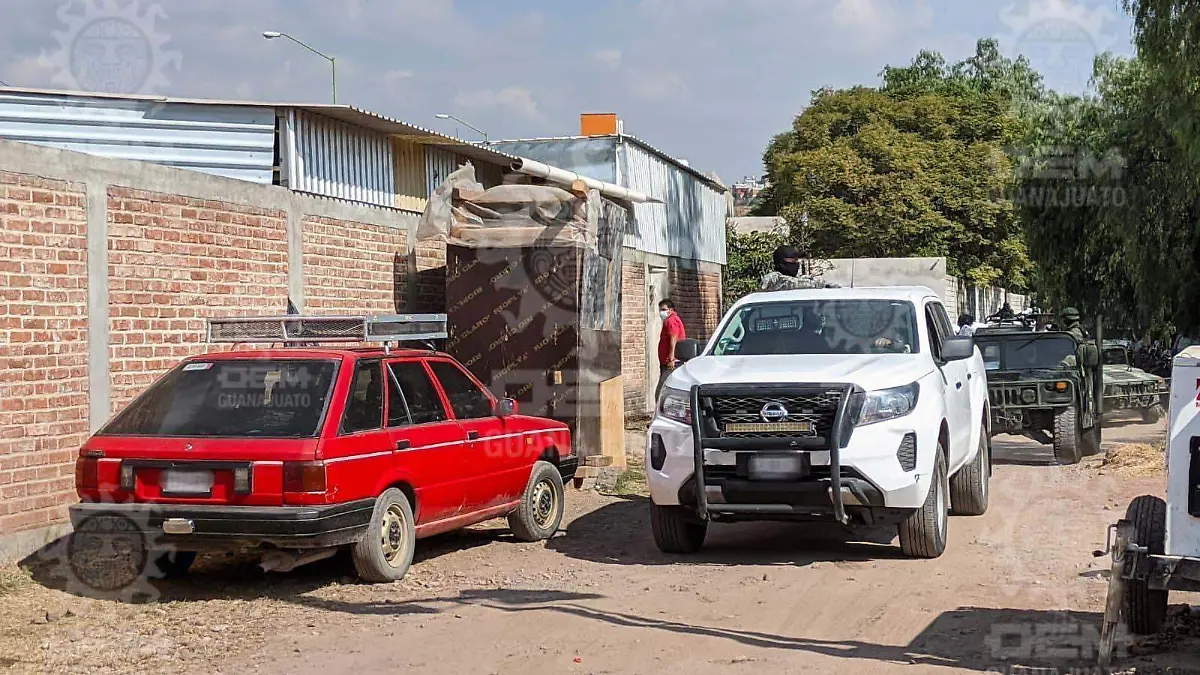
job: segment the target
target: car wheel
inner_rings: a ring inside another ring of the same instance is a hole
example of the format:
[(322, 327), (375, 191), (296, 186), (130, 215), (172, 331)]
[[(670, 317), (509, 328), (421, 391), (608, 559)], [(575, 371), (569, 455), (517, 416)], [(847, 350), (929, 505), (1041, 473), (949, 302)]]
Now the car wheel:
[(408, 499), (402, 491), (391, 487), (377, 498), (367, 531), (361, 540), (352, 548), (352, 556), (358, 576), (365, 581), (379, 583), (391, 582), (401, 579), (409, 569), (414, 555), (416, 535), (413, 513)]
[(950, 480), (951, 505), (955, 515), (974, 516), (982, 515), (987, 511), (989, 500), (989, 479), (991, 471), (988, 442), (986, 436), (986, 429), (981, 429), (979, 444), (976, 458), (957, 472)]
[(707, 532), (707, 522), (698, 518), (683, 506), (662, 506), (651, 504), (651, 524), (654, 540), (661, 552), (682, 554), (695, 553), (701, 549)]
[(1075, 407), (1070, 407), (1056, 414), (1054, 420), (1053, 449), (1055, 459), (1059, 464), (1066, 465), (1076, 464), (1081, 460), (1082, 442), (1082, 431)]
[[(1129, 630), (1134, 634), (1143, 635), (1158, 633), (1164, 621), (1168, 605), (1168, 591), (1150, 589), (1146, 580), (1128, 580), (1126, 584), (1123, 609)], [(1166, 507), (1164, 500), (1155, 496), (1144, 495), (1133, 499), (1124, 516), (1134, 525), (1134, 543), (1147, 549), (1150, 555), (1160, 555), (1164, 554)]]
[(898, 531), (901, 549), (906, 556), (917, 558), (938, 558), (946, 548), (950, 498), (944, 449), (939, 442), (930, 488), (923, 505), (899, 524)]
[(1148, 408), (1144, 408), (1141, 412), (1143, 423), (1152, 424), (1159, 422), (1166, 414), (1164, 409), (1160, 404), (1156, 404)]
[(154, 551), (153, 556), (154, 564), (157, 571), (157, 577), (164, 579), (176, 579), (186, 575), (197, 558), (197, 552), (187, 551)]
[(558, 530), (563, 514), (565, 501), (563, 481), (559, 469), (549, 462), (539, 461), (534, 464), (531, 476), (517, 510), (508, 516), (508, 523), (515, 537), (519, 540), (529, 542), (538, 541), (550, 538)]

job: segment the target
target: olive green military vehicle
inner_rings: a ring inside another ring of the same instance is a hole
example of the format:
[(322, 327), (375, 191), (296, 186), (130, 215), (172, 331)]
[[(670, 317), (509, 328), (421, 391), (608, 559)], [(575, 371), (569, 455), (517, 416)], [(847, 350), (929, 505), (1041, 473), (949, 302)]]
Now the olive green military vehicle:
[(1025, 319), (994, 324), (976, 331), (975, 341), (982, 354), (987, 372), (991, 418), (991, 435), (1012, 434), (1024, 436), (1043, 444), (1052, 446), (1055, 459), (1060, 464), (1077, 464), (1083, 455), (1099, 453), (1101, 437), (1100, 407), (1097, 403), (1097, 394), (1104, 377), (1098, 346), (1092, 341), (1080, 343), (1070, 333), (1057, 331), (1035, 331), (1032, 321)]
[(1166, 379), (1133, 366), (1131, 353), (1128, 346), (1121, 340), (1105, 340), (1103, 347), (1103, 361), (1104, 383), (1103, 408), (1104, 413), (1123, 411), (1139, 411), (1145, 423), (1155, 423), (1164, 417), (1169, 397), (1169, 383)]

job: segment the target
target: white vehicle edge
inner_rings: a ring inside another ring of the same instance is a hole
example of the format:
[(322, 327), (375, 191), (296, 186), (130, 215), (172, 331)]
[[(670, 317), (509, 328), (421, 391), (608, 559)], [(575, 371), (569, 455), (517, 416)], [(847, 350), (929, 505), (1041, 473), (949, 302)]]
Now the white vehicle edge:
[[(946, 548), (949, 510), (962, 515), (980, 515), (987, 509), (991, 460), (986, 370), (972, 337), (958, 337), (939, 297), (925, 286), (779, 291), (747, 295), (730, 308), (705, 346), (690, 340), (681, 344), (677, 353), (684, 362), (664, 383), (647, 436), (646, 469), (652, 503), (652, 529), (661, 551), (686, 554), (701, 548), (710, 521), (835, 519), (845, 524), (896, 524), (902, 550), (912, 557), (937, 558)], [(796, 354), (751, 356), (713, 355), (714, 349), (732, 318), (745, 306), (804, 301), (878, 300), (912, 304), (918, 343), (909, 353), (827, 355)], [(824, 439), (732, 439), (718, 429), (714, 407), (744, 396), (746, 406), (762, 404), (763, 423), (780, 411), (766, 408), (773, 396), (808, 395), (787, 400), (803, 404), (817, 394), (838, 394), (834, 421)], [(764, 482), (745, 475), (747, 463), (767, 454), (778, 457), (804, 456), (802, 473), (785, 474), (791, 479)], [(915, 464), (906, 440), (915, 440)], [(702, 474), (706, 488), (697, 490), (697, 474)], [(702, 421), (711, 429), (700, 436)], [(691, 415), (700, 405), (706, 414)]]

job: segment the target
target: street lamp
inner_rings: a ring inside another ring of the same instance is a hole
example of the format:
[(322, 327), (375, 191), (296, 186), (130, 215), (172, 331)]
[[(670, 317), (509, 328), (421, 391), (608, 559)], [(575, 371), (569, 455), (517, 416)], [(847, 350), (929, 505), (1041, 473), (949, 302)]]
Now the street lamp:
[(435, 117), (442, 120), (453, 120), (458, 122), (482, 135), (485, 143), (489, 142), (487, 133), (467, 122), (453, 115), (445, 114), (436, 114)]
[(288, 34), (276, 31), (263, 31), (262, 36), (269, 40), (279, 38), (285, 38), (326, 59), (330, 62), (332, 71), (333, 97), (333, 103), (337, 104), (337, 89), (336, 58), (325, 54), (294, 37)]

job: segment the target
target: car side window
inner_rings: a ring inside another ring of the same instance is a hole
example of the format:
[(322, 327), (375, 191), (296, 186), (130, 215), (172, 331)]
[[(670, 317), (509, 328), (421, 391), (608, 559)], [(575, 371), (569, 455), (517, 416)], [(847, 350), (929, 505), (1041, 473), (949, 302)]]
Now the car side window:
[[(409, 361), (388, 364), (392, 379), (392, 389), (395, 393), (392, 400), (400, 400), (403, 412), (397, 414), (394, 407), (389, 415), (389, 427), (427, 424), (445, 421), (448, 417), (443, 403), (422, 363)], [(389, 405), (395, 406), (394, 402)]]
[(351, 434), (383, 428), (383, 401), (384, 393), (382, 365), (379, 361), (358, 362), (354, 373), (343, 419), (341, 433)]
[(476, 419), (489, 417), (494, 415), (491, 400), (457, 365), (443, 361), (429, 363), (435, 375), (441, 383), (456, 417), (460, 419)]
[(934, 302), (930, 305), (934, 311), (934, 318), (941, 330), (943, 338), (955, 335), (956, 332), (945, 308), (941, 303)]
[(934, 304), (927, 305), (925, 310), (927, 329), (929, 334), (931, 353), (936, 361), (942, 361), (941, 354), (942, 343), (945, 337), (937, 319)]

